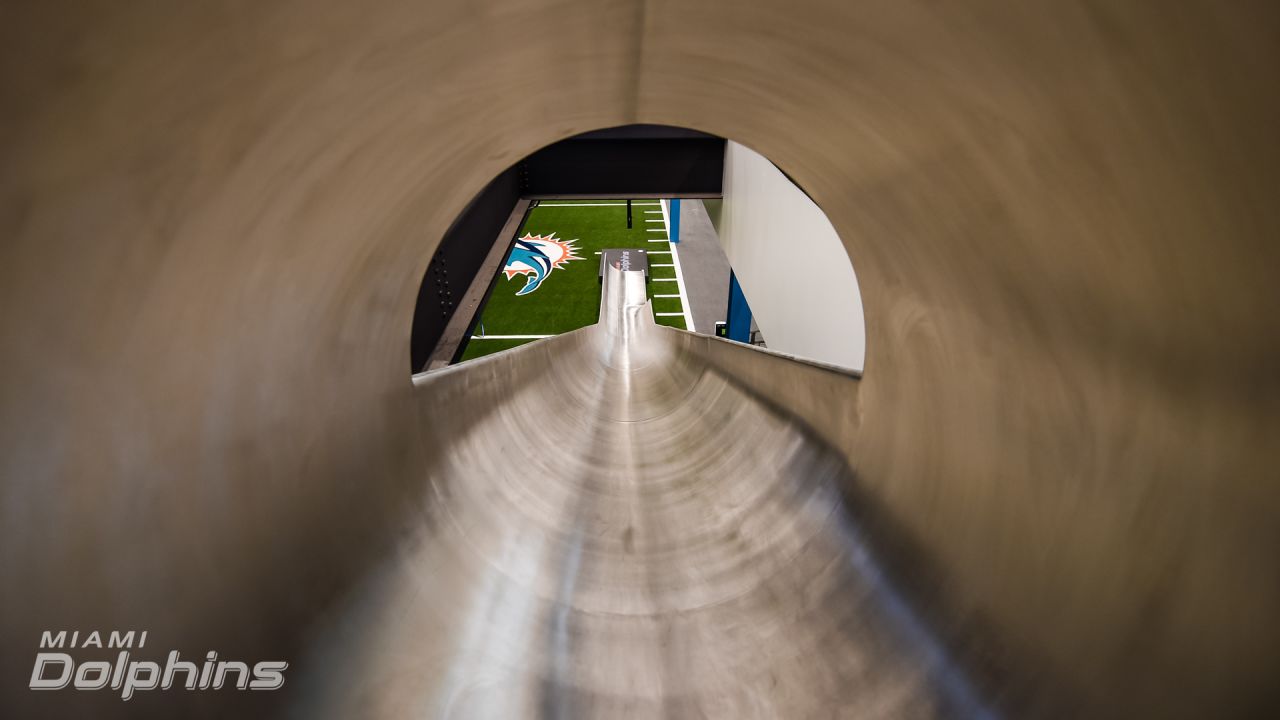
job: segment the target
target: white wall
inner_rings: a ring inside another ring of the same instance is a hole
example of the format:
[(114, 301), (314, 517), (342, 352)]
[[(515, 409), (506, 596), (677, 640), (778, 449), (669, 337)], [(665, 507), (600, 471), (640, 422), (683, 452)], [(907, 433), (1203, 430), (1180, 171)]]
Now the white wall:
[(737, 143), (729, 142), (726, 149), (723, 196), (718, 222), (719, 237), (769, 349), (862, 371), (865, 351), (865, 334), (862, 305), (855, 272), (836, 232), (820, 208), (765, 157)]

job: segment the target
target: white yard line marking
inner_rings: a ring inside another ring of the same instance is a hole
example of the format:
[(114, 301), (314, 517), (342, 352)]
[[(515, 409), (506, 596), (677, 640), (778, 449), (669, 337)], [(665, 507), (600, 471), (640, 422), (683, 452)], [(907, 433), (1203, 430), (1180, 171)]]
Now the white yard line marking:
[(551, 337), (554, 335), (482, 335), (472, 335), (471, 339), (475, 340), (494, 339), (504, 340), (513, 339), (541, 339)]
[[(683, 310), (686, 330), (696, 332), (691, 313), (690, 304), (687, 295), (680, 264), (677, 244), (671, 242), (670, 246), (675, 273)], [(659, 202), (666, 228), (670, 229), (670, 219), (667, 204)]]
[(677, 282), (677, 278), (650, 278), (654, 282)]
[(651, 264), (650, 267), (674, 267), (674, 264)]
[(671, 254), (671, 250), (647, 250), (647, 254), (653, 255), (664, 254)]
[(653, 314), (657, 317), (683, 317), (684, 313), (682, 312), (657, 312)]
[(647, 214), (662, 214), (664, 213), (660, 210), (645, 210), (644, 212)]
[(691, 332), (695, 332), (695, 328), (691, 313), (690, 304), (687, 295), (678, 253), (673, 245), (673, 251), (672, 256), (674, 267), (677, 277), (677, 281), (680, 294), (686, 329)]
[(656, 298), (678, 298), (681, 297), (677, 294), (656, 294), (651, 297)]
[(647, 224), (648, 223), (658, 223), (660, 224), (664, 222), (660, 219), (646, 219)]
[[(541, 207), (617, 207), (626, 205), (626, 203), (571, 203), (553, 202), (541, 201), (538, 206)], [(633, 203), (633, 207), (652, 207), (658, 205), (655, 203)], [(647, 212), (660, 212), (658, 211), (644, 211)]]
[(667, 243), (670, 241), (665, 238), (658, 238), (656, 239), (649, 239), (648, 242), (653, 243)]
[(653, 232), (668, 233), (664, 225), (664, 228), (652, 229), (653, 228), (647, 229), (645, 230), (648, 232)]

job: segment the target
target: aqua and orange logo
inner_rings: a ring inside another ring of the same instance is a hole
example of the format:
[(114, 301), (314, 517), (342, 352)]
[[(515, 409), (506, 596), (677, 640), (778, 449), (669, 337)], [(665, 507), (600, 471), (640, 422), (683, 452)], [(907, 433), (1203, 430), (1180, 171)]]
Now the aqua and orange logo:
[(576, 240), (563, 241), (555, 238), (555, 233), (546, 236), (527, 234), (523, 237), (517, 239), (503, 270), (508, 280), (518, 275), (526, 275), (527, 279), (525, 286), (515, 294), (519, 296), (526, 295), (537, 290), (554, 269), (562, 267), (569, 261), (583, 259), (575, 254), (578, 248), (573, 245)]

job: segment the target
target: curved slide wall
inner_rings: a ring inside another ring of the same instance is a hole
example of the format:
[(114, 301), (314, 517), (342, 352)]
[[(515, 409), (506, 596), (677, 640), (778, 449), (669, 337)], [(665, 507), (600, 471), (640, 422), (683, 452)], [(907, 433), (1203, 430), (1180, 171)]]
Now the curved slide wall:
[[(471, 409), (416, 397), (404, 367), (415, 292), (436, 243), (469, 198), (516, 158), (584, 130), (644, 121), (697, 128), (744, 143), (785, 168), (825, 211), (857, 266), (868, 331), (864, 377), (855, 396), (831, 396), (860, 422), (834, 439), (868, 505), (928, 570), (913, 595), (916, 608), (939, 607), (934, 627), (967, 662), (993, 702), (1034, 716), (1082, 705), (1093, 716), (1224, 716), (1262, 713), (1275, 694), (1280, 583), (1274, 571), (1280, 501), (1276, 472), (1280, 424), (1277, 172), (1276, 9), (1270, 3), (897, 3), (441, 2), (203, 4), (38, 3), (0, 9), (0, 208), (0, 352), (6, 371), (0, 397), (0, 695), (13, 716), (221, 716), (301, 707), (320, 663), (308, 663), (321, 628), (360, 624), (352, 590), (391, 572), (431, 514), (430, 489), (445, 456), (436, 441)], [(249, 659), (294, 659), (285, 688), (277, 692), (157, 692), (123, 703), (112, 693), (26, 690), (41, 629), (149, 629), (149, 648)], [(413, 673), (418, 654), (385, 658), (389, 672)], [(342, 657), (357, 667), (372, 657), (354, 643)]]

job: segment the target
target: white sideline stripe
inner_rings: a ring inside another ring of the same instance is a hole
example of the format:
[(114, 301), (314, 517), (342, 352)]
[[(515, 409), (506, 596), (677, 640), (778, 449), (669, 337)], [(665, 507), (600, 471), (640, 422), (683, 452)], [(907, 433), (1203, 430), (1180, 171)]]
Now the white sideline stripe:
[[(627, 203), (565, 203), (541, 201), (538, 206), (543, 207), (608, 207), (625, 206)], [(651, 207), (656, 205), (656, 203), (633, 203), (633, 207), (643, 206), (644, 207)], [(644, 211), (647, 212), (659, 212), (657, 211)]]
[[(691, 313), (690, 305), (687, 295), (678, 253), (677, 244), (671, 243), (671, 254), (684, 313), (684, 323), (687, 331), (696, 332)], [(667, 204), (659, 202), (659, 206), (664, 220), (664, 225), (670, 230), (670, 219)]]
[(539, 339), (553, 337), (553, 335), (485, 335), (481, 336), (472, 334), (471, 339), (475, 340), (492, 339), (499, 339), (503, 340), (512, 339)]
[(678, 316), (683, 317), (684, 313), (682, 312), (658, 312), (653, 314), (657, 317), (669, 317)]
[(651, 278), (652, 281), (657, 282), (676, 282), (679, 280), (676, 278)]
[(674, 267), (674, 264), (651, 264), (650, 267)]
[(681, 297), (677, 294), (656, 294), (651, 297), (656, 298), (678, 298)]

